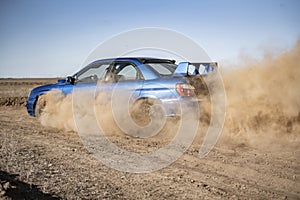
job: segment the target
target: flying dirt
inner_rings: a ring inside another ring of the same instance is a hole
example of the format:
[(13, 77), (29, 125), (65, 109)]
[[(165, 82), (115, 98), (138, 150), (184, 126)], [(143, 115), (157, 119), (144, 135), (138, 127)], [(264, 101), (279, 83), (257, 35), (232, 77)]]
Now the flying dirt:
[[(300, 130), (300, 94), (299, 90), (300, 80), (300, 40), (293, 49), (283, 53), (277, 57), (267, 56), (261, 61), (252, 62), (234, 69), (222, 70), (227, 99), (226, 123), (224, 127), (222, 140), (240, 143), (256, 147), (269, 147), (278, 145), (283, 147), (287, 144), (293, 146), (299, 146)], [(72, 95), (65, 96), (57, 91), (52, 91), (44, 97), (47, 103), (43, 113), (39, 120), (44, 126), (53, 127), (69, 131), (76, 131), (76, 127), (74, 123), (73, 116)], [(208, 124), (210, 120), (208, 118), (211, 105), (208, 100), (201, 105), (201, 115), (206, 117), (204, 121)], [(80, 109), (83, 115), (88, 116), (84, 109)], [(110, 118), (111, 128), (115, 125)], [(107, 105), (111, 104), (107, 101)], [(102, 116), (105, 113), (101, 112)]]
[(272, 148), (272, 146), (280, 145), (281, 147), (295, 145), (299, 150), (300, 134), (300, 94), (299, 90), (300, 82), (300, 40), (293, 49), (276, 57), (269, 56), (258, 62), (257, 61), (237, 69), (229, 71), (225, 71), (223, 76), (227, 95), (227, 115), (226, 124), (224, 130), (224, 136), (232, 139), (238, 142), (245, 143), (252, 146)]

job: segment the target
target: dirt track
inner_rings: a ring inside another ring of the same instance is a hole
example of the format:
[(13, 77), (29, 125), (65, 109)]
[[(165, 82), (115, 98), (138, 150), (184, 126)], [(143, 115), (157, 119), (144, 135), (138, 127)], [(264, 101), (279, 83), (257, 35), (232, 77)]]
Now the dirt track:
[[(300, 171), (299, 146), (281, 149), (255, 148), (233, 141), (229, 142), (225, 139), (221, 140), (210, 154), (204, 159), (198, 159), (199, 142), (195, 142), (181, 158), (169, 166), (157, 172), (144, 174), (134, 174), (117, 171), (107, 167), (99, 162), (84, 148), (77, 133), (64, 131), (52, 128), (43, 127), (36, 119), (28, 116), (24, 106), (1, 106), (0, 117), (0, 140), (0, 198), (9, 199), (29, 198), (38, 199), (80, 199), (84, 198), (91, 199), (212, 199), (300, 199)], [(124, 137), (116, 135), (110, 138), (115, 143), (120, 144), (129, 149), (141, 143), (141, 139), (131, 138), (124, 142)], [(155, 144), (159, 145), (161, 141), (157, 140)]]
[[(73, 116), (71, 111), (72, 105), (70, 96), (55, 99), (48, 109), (52, 114), (42, 119), (42, 124), (34, 118), (28, 116), (24, 106), (24, 102), (29, 91), (35, 86), (55, 81), (51, 79), (44, 80), (40, 79), (25, 80), (0, 79), (0, 182), (0, 198), (11, 199), (46, 199), (148, 199), (300, 199), (300, 106), (299, 102), (300, 68), (300, 41), (293, 49), (275, 58), (269, 58), (241, 67), (234, 71), (225, 72), (223, 77), (227, 95), (227, 114), (222, 136), (213, 150), (203, 159), (198, 159), (198, 153), (205, 130), (201, 129), (193, 144), (181, 158), (167, 167), (154, 173), (134, 174), (117, 171), (106, 166), (96, 160), (84, 147), (77, 133), (69, 130), (75, 130), (73, 125), (66, 122), (72, 122)], [(108, 137), (112, 142), (122, 148), (132, 151), (151, 151), (166, 145), (165, 141), (160, 137), (147, 140), (125, 136), (121, 134), (112, 134)], [(200, 108), (202, 114), (203, 129), (209, 120), (205, 109)], [(109, 132), (114, 132), (114, 126), (109, 123)], [(173, 134), (171, 130), (167, 134)]]

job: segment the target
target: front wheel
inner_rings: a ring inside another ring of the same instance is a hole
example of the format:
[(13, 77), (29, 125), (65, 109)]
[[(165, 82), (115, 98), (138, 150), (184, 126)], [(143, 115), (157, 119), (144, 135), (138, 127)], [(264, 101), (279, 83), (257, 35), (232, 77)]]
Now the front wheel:
[(35, 117), (40, 118), (43, 112), (45, 107), (46, 107), (46, 100), (44, 95), (41, 95), (41, 97), (40, 95), (36, 101), (35, 108)]

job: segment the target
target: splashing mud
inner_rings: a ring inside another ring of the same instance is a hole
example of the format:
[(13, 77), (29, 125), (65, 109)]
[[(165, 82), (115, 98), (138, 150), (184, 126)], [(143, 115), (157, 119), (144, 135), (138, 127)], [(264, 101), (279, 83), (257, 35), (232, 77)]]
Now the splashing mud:
[[(240, 66), (234, 69), (228, 69), (223, 72), (224, 83), (227, 95), (227, 112), (226, 121), (221, 140), (221, 144), (232, 144), (247, 145), (255, 147), (264, 147), (269, 148), (276, 145), (283, 146), (299, 146), (300, 140), (300, 60), (300, 40), (293, 49), (276, 57), (266, 56), (263, 60)], [(71, 131), (76, 131), (76, 127), (73, 119), (73, 114), (72, 95), (64, 95), (57, 91), (52, 91), (44, 96), (47, 103), (41, 116), (40, 120), (43, 125)], [(209, 103), (204, 103), (200, 107), (202, 116), (204, 120), (201, 124), (209, 124), (208, 113), (210, 109), (208, 109)], [(118, 131), (113, 122), (108, 116), (106, 123), (107, 129), (114, 133)], [(83, 117), (89, 116), (91, 113), (85, 113), (84, 107), (79, 109)], [(171, 128), (166, 131), (175, 131)]]

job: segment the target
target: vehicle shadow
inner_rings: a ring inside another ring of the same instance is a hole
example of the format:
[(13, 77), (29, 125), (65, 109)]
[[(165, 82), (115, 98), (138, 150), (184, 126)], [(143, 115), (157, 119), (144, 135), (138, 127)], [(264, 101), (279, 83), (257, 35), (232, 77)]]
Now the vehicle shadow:
[(13, 199), (38, 199), (55, 200), (62, 199), (58, 197), (54, 197), (53, 195), (44, 193), (36, 186), (38, 185), (29, 184), (19, 180), (16, 178), (20, 175), (16, 174), (11, 174), (0, 170), (0, 200), (2, 196), (3, 197), (7, 197)]

